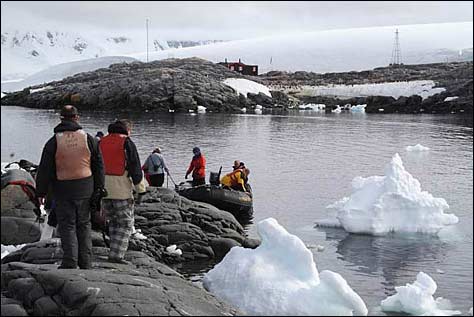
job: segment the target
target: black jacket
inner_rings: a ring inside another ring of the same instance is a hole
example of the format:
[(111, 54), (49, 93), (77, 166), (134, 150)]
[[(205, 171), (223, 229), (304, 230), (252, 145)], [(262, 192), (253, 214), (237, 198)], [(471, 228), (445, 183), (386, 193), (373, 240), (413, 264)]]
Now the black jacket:
[[(41, 160), (38, 169), (36, 179), (36, 195), (39, 197), (45, 197), (48, 191), (48, 186), (52, 185), (53, 197), (57, 200), (84, 199), (90, 198), (94, 190), (99, 188), (103, 188), (105, 182), (103, 158), (98, 146), (97, 140), (87, 133), (87, 141), (89, 149), (91, 153), (91, 166), (92, 176), (81, 179), (73, 180), (65, 180), (63, 181), (57, 180), (55, 158), (57, 147), (56, 137), (54, 136), (48, 140), (43, 149)], [(75, 131), (82, 128), (78, 123), (71, 121), (63, 121), (54, 128), (54, 133), (69, 131)]]
[[(124, 143), (126, 158), (126, 169), (128, 172), (128, 174), (132, 179), (133, 184), (136, 185), (141, 182), (143, 177), (143, 173), (141, 169), (141, 165), (139, 155), (136, 146), (132, 140), (128, 136)], [(108, 133), (118, 133), (128, 135), (128, 130), (121, 124), (117, 122), (108, 125)]]

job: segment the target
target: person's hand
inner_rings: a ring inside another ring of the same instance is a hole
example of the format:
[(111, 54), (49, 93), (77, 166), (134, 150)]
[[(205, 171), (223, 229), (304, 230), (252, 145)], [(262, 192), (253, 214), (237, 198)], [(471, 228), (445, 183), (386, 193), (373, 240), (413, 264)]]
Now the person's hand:
[(185, 179), (189, 178), (188, 177), (188, 174), (185, 174)]

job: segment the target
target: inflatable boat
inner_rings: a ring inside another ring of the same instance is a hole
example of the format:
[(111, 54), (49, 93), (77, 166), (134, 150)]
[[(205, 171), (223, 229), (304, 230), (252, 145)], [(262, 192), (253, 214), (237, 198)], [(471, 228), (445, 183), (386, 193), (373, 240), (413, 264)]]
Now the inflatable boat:
[(222, 210), (232, 213), (239, 222), (247, 222), (252, 219), (253, 211), (253, 201), (251, 193), (244, 192), (231, 189), (223, 188), (219, 185), (215, 184), (208, 184), (192, 187), (192, 182), (183, 182), (176, 186), (176, 191), (182, 196), (191, 200), (203, 202), (210, 204)]

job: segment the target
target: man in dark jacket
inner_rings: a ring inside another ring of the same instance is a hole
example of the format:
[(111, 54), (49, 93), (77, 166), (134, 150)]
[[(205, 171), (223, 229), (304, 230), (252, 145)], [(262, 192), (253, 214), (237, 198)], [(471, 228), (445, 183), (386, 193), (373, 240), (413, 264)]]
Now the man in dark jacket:
[(102, 191), (104, 187), (104, 169), (102, 156), (96, 138), (84, 132), (78, 123), (79, 117), (77, 109), (73, 106), (69, 105), (63, 107), (60, 113), (61, 123), (54, 128), (55, 135), (49, 139), (44, 147), (36, 178), (36, 194), (42, 203), (50, 185), (56, 205), (55, 209), (63, 252), (64, 253), (62, 263), (59, 268), (76, 268), (78, 264), (81, 269), (91, 269), (92, 244), (91, 235), (90, 200), (94, 193)]

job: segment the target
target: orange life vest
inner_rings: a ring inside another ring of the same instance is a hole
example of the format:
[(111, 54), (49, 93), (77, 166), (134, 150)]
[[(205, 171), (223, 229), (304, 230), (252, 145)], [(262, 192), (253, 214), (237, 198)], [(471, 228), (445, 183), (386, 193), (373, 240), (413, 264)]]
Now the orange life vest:
[(87, 140), (87, 134), (81, 129), (74, 131), (67, 131), (56, 133), (57, 148), (55, 157), (57, 180), (72, 180), (85, 178), (92, 175), (92, 171), (90, 166), (91, 160), (91, 154)]
[(104, 162), (105, 172), (106, 175), (113, 175), (120, 176), (124, 174), (126, 166), (125, 148), (124, 145), (127, 135), (123, 134), (115, 133), (110, 133), (101, 139), (100, 144), (100, 150), (101, 150)]

